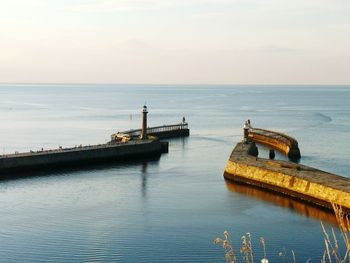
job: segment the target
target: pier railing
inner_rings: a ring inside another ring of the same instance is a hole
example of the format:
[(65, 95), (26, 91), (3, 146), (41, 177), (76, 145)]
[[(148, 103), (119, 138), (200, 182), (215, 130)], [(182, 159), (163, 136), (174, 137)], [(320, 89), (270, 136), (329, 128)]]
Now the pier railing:
[(135, 144), (140, 144), (145, 143), (144, 141), (140, 140), (134, 140), (126, 143), (124, 142), (116, 142), (103, 144), (89, 145), (79, 145), (79, 146), (63, 148), (61, 147), (54, 149), (47, 149), (37, 150), (35, 151), (31, 150), (28, 152), (19, 152), (4, 154), (0, 155), (0, 159), (5, 158), (22, 157), (38, 155), (45, 155), (61, 153), (66, 152), (72, 152), (77, 151), (77, 152), (85, 150), (98, 149), (112, 148), (117, 146)]
[[(147, 128), (147, 133), (152, 135), (153, 134), (161, 133), (164, 132), (175, 131), (184, 130), (188, 129), (188, 123), (181, 123), (179, 124), (169, 125), (165, 125), (161, 126), (151, 127)], [(122, 132), (122, 133), (131, 135), (132, 136), (139, 136), (141, 133), (141, 129), (137, 129), (135, 130), (131, 130)]]

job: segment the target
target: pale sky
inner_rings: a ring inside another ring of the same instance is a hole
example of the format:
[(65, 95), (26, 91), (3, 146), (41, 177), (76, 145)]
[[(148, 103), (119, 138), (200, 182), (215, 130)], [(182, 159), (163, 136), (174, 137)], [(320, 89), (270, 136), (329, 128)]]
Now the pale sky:
[(223, 84), (350, 84), (350, 0), (0, 0), (0, 82), (31, 83), (108, 83)]

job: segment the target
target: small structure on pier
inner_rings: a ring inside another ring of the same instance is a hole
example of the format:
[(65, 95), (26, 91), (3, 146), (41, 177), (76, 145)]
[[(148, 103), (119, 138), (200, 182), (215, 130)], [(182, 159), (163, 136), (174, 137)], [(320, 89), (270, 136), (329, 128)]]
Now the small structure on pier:
[(129, 134), (121, 133), (117, 132), (119, 133), (113, 134), (111, 136), (111, 141), (114, 142), (119, 142), (124, 143), (129, 141), (133, 139), (132, 138)]

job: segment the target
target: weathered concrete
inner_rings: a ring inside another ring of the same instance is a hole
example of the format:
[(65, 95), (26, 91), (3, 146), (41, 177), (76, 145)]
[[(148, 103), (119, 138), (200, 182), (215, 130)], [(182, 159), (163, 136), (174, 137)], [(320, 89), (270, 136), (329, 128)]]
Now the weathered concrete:
[(300, 151), (299, 149), (297, 140), (285, 134), (273, 131), (257, 128), (253, 128), (249, 130), (249, 134), (248, 136), (250, 141), (256, 142), (267, 146), (279, 151), (287, 155), (291, 159), (300, 159), (301, 157)]
[(105, 144), (81, 147), (70, 148), (45, 151), (32, 152), (0, 156), (0, 175), (11, 171), (15, 171), (36, 169), (44, 167), (54, 167), (85, 163), (94, 163), (110, 161), (116, 162), (132, 160), (140, 158), (146, 158), (154, 156), (160, 156), (162, 152), (168, 152), (168, 144), (164, 144), (157, 139), (155, 140), (134, 140), (126, 143), (112, 144)]
[(248, 154), (255, 151), (251, 149), (254, 145), (250, 143), (248, 144), (238, 143), (232, 152), (225, 169), (224, 175), (225, 179), (253, 185), (305, 200), (324, 207), (331, 208), (332, 202), (342, 206), (346, 211), (350, 212), (350, 179), (316, 169), (306, 166), (286, 161), (262, 159)]

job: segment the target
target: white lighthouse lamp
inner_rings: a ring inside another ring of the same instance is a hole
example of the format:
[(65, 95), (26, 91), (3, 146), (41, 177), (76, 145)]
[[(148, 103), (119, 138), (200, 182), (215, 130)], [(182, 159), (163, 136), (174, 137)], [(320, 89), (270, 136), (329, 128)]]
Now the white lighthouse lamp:
[(143, 114), (144, 113), (148, 113), (147, 107), (145, 104), (142, 109)]

